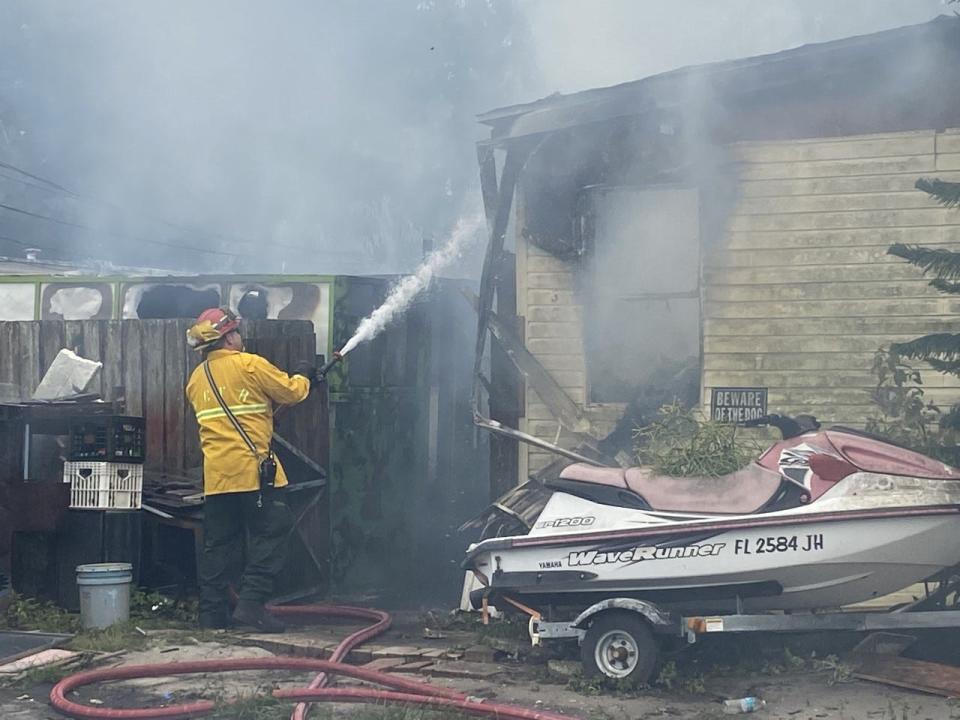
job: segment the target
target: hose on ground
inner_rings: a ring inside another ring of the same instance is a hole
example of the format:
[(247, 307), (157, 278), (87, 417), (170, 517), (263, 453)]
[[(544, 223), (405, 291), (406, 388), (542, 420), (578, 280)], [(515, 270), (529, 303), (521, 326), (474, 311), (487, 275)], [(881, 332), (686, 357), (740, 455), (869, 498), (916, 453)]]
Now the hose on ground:
[[(569, 716), (496, 703), (478, 702), (457, 691), (383, 672), (343, 663), (342, 659), (352, 647), (384, 631), (390, 625), (390, 615), (381, 611), (352, 607), (311, 605), (307, 606), (272, 607), (271, 611), (282, 616), (335, 617), (375, 619), (376, 623), (352, 634), (339, 644), (329, 660), (285, 657), (229, 659), (179, 662), (161, 664), (124, 666), (83, 671), (63, 679), (51, 690), (50, 702), (57, 711), (69, 717), (84, 720), (133, 720), (186, 719), (212, 712), (217, 705), (208, 700), (157, 708), (123, 709), (84, 705), (68, 699), (67, 694), (81, 687), (101, 682), (202, 673), (217, 673), (250, 670), (286, 670), (318, 673), (309, 687), (273, 690), (274, 698), (298, 702), (293, 718), (306, 718), (310, 702), (365, 703), (415, 705), (441, 710), (452, 710), (480, 717), (491, 717), (507, 720), (571, 720)], [(333, 688), (325, 686), (330, 675), (345, 676), (388, 688)]]

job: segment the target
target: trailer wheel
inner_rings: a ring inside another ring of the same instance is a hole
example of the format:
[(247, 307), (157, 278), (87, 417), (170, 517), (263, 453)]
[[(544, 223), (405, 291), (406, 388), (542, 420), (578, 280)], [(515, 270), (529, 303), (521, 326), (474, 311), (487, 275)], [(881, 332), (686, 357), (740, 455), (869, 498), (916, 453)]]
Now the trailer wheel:
[(581, 658), (585, 677), (606, 677), (619, 680), (626, 680), (639, 685), (649, 682), (657, 661), (657, 646), (649, 625), (634, 612), (626, 611), (608, 611), (597, 616), (587, 631), (581, 646)]

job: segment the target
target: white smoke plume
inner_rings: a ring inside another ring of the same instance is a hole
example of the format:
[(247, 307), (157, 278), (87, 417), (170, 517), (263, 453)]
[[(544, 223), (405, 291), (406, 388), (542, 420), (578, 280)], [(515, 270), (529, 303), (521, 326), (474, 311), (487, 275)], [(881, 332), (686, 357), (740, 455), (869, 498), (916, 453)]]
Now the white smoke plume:
[(481, 213), (457, 220), (448, 243), (430, 254), (412, 275), (407, 276), (395, 285), (382, 305), (361, 321), (355, 333), (340, 351), (340, 355), (345, 355), (363, 342), (370, 341), (386, 328), (398, 315), (405, 311), (416, 296), (428, 287), (432, 279), (440, 272), (462, 257), (463, 253), (480, 235), (483, 219)]

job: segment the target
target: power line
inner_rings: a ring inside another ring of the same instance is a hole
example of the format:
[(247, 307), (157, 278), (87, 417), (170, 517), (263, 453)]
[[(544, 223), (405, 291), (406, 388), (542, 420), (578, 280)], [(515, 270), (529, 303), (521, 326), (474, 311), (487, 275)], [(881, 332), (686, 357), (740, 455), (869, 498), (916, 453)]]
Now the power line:
[[(101, 205), (125, 212), (126, 209), (114, 203), (90, 196), (85, 196), (49, 179), (30, 172), (9, 163), (0, 161), (0, 167), (13, 171), (44, 184), (40, 185), (7, 175), (0, 174), (4, 178), (21, 184), (50, 192), (55, 191), (63, 193), (77, 200)], [(196, 229), (181, 226), (161, 217), (152, 217), (151, 220), (165, 224), (174, 229), (194, 234), (201, 238)], [(179, 247), (196, 250), (200, 252), (215, 252), (205, 250), (199, 247), (170, 245), (172, 247)], [(216, 254), (239, 256), (253, 256), (217, 251)], [(165, 244), (159, 241), (147, 239), (143, 241)]]
[[(2, 174), (0, 176), (21, 184), (50, 192), (55, 190), (78, 200), (101, 205), (125, 212), (125, 208), (114, 203), (91, 196), (86, 196), (69, 189), (54, 181), (35, 174), (9, 163), (0, 161), (0, 166), (21, 174), (43, 184), (29, 183), (21, 179)], [(251, 239), (226, 236), (216, 232), (205, 236), (204, 231), (177, 224), (158, 216), (151, 217), (147, 215), (153, 221), (163, 223), (176, 230), (183, 232), (190, 233), (199, 239), (207, 238), (212, 239), (237, 241), (250, 245), (257, 245)], [(187, 246), (169, 245), (173, 247), (195, 250), (199, 252), (212, 252), (223, 255), (239, 257), (257, 257), (253, 254), (233, 253), (221, 251), (208, 251), (196, 246)], [(311, 247), (271, 243), (272, 247), (294, 250), (311, 250)], [(149, 239), (142, 239), (146, 242), (165, 243)]]
[(150, 243), (158, 245), (178, 249), (184, 249), (202, 253), (235, 257), (255, 257), (254, 255), (245, 253), (237, 253), (203, 248), (191, 245), (185, 245), (149, 238), (136, 238), (105, 230), (99, 230), (83, 224), (37, 213), (6, 204), (0, 203), (0, 209), (65, 226), (77, 228), (90, 232), (106, 234), (125, 240)]

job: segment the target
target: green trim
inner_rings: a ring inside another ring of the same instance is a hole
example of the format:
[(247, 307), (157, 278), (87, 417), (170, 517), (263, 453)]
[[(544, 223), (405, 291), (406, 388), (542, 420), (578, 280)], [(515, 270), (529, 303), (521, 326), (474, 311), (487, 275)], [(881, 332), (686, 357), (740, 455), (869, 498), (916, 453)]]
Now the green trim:
[(117, 275), (100, 275), (26, 274), (0, 274), (0, 283), (21, 283), (30, 282), (53, 283), (109, 283), (113, 282), (128, 283), (197, 282), (220, 283), (247, 282), (274, 283), (295, 282), (327, 282), (332, 283), (339, 277), (349, 277), (344, 276), (320, 274), (316, 275), (305, 274), (287, 275), (268, 274), (264, 275), (245, 274), (241, 275)]

